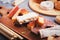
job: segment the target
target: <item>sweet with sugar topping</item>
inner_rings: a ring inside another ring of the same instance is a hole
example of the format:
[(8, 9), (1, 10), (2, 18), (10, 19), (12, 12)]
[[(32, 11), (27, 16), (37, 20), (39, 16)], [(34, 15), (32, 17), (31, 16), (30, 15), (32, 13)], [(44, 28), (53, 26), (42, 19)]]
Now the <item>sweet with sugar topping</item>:
[(42, 1), (40, 4), (40, 8), (46, 10), (50, 10), (54, 9), (54, 3), (51, 1)]
[[(20, 24), (21, 22), (24, 23), (24, 21), (26, 22), (32, 21), (37, 19), (39, 15), (34, 12), (29, 12), (29, 13), (22, 16), (17, 16), (17, 20)], [(27, 20), (28, 21), (26, 21), (26, 20)]]
[(44, 18), (45, 17), (39, 17), (37, 21), (37, 22), (39, 25), (40, 26), (41, 26), (45, 23)]

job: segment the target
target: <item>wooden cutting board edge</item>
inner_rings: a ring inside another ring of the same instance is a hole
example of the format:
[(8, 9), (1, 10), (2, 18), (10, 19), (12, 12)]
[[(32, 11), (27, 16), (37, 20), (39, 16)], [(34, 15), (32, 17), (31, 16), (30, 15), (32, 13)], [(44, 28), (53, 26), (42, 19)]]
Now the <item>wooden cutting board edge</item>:
[[(55, 10), (53, 10), (52, 13), (49, 13), (49, 11), (45, 11), (34, 7), (40, 4), (37, 4), (37, 3), (33, 2), (33, 0), (29, 0), (29, 6), (34, 11), (41, 14), (40, 14), (47, 15), (47, 16), (57, 16), (57, 15), (60, 15), (60, 14), (59, 14), (60, 12)], [(56, 12), (53, 12), (53, 11), (56, 11)], [(52, 14), (52, 13), (55, 13), (55, 14)], [(41, 11), (38, 10), (41, 10)], [(43, 11), (41, 12), (41, 11)], [(32, 6), (33, 5), (33, 6)], [(44, 13), (45, 12), (45, 13)], [(49, 14), (48, 13), (49, 13)], [(58, 13), (58, 14), (57, 13)]]

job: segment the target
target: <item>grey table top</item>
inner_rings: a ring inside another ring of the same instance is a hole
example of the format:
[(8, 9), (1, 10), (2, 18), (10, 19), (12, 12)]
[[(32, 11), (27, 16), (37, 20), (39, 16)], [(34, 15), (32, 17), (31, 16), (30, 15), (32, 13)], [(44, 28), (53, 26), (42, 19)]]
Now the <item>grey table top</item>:
[[(29, 0), (26, 0), (18, 6), (21, 8), (26, 8), (28, 11), (33, 12), (35, 12), (29, 8), (28, 4)], [(41, 14), (39, 14), (45, 17), (47, 19), (53, 22), (54, 22), (55, 17), (43, 15)], [(0, 1), (0, 6), (2, 6), (2, 5), (8, 8), (12, 8), (13, 6), (10, 4), (4, 4), (1, 2)], [(2, 35), (0, 33), (0, 40), (7, 40), (7, 38), (6, 38)]]

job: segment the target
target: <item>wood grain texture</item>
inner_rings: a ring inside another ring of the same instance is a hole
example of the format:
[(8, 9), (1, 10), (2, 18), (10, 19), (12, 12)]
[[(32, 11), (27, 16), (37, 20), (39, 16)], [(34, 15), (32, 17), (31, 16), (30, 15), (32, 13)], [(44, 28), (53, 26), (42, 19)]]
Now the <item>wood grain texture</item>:
[[(27, 27), (24, 26), (19, 26), (18, 28), (17, 26), (14, 26), (14, 24), (13, 21), (10, 18), (8, 18), (7, 13), (8, 12), (7, 9), (3, 8), (3, 10), (1, 9), (1, 13), (3, 16), (0, 18), (0, 23), (2, 23), (7, 26), (8, 28), (12, 29), (14, 31), (20, 35), (21, 35), (29, 40), (40, 40), (40, 38), (39, 37), (31, 33), (31, 31), (27, 29)], [(3, 11), (4, 10), (4, 11)]]
[[(14, 26), (14, 24), (12, 20), (7, 17), (7, 13), (8, 11), (7, 10), (3, 8), (5, 11), (3, 11), (3, 9), (1, 14), (3, 15), (0, 19), (0, 23), (2, 23), (12, 30), (19, 34), (20, 35), (24, 37), (29, 40), (45, 40), (47, 39), (42, 39), (37, 35), (36, 35), (33, 33), (28, 29), (27, 28), (26, 26), (21, 26), (17, 27), (19, 26)], [(56, 40), (60, 40), (59, 36), (58, 38), (57, 36)], [(4, 13), (3, 14), (3, 12), (4, 12)]]

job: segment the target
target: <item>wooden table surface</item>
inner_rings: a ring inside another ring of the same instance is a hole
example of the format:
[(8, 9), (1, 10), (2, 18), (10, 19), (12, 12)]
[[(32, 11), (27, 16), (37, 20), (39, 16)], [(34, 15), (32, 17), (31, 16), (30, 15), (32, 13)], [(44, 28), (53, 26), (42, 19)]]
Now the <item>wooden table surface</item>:
[[(22, 31), (16, 31), (16, 32), (21, 32), (22, 33), (22, 32), (25, 32), (25, 34), (24, 35), (22, 34), (24, 36), (28, 32), (27, 36), (29, 37), (29, 35), (28, 34), (30, 34), (31, 32), (30, 30), (26, 29), (26, 27), (23, 27), (23, 30), (21, 26), (20, 29), (19, 29), (19, 27), (14, 27), (14, 25), (12, 25), (13, 23), (9, 18), (6, 17), (5, 15), (0, 21), (1, 22), (7, 26), (8, 26), (8, 27), (11, 26), (12, 28), (15, 28), (16, 30), (20, 30), (21, 29)], [(26, 8), (28, 11), (30, 11), (30, 12), (35, 12), (31, 10), (28, 5), (28, 2), (29, 0), (24, 1), (22, 4), (19, 5), (20, 8)], [(40, 14), (40, 15), (44, 16), (47, 19), (51, 21), (54, 22), (55, 17), (48, 16)], [(30, 36), (32, 36), (33, 35), (33, 37), (28, 38), (29, 39), (32, 38), (32, 40), (34, 39), (34, 40), (41, 40), (41, 39), (39, 39), (38, 35), (36, 38), (35, 37), (36, 35), (31, 34)], [(5, 6), (5, 7), (12, 8), (11, 4), (0, 4), (0, 7), (1, 5)], [(4, 37), (0, 36), (0, 38), (2, 37), (2, 38), (4, 38)], [(7, 21), (7, 22), (4, 23), (4, 21)], [(4, 19), (7, 18), (8, 20)], [(1, 20), (3, 20), (3, 21), (1, 21)], [(2, 39), (5, 40), (5, 39)], [(8, 21), (8, 20), (10, 20)], [(7, 24), (9, 24), (7, 25)], [(8, 22), (8, 23), (7, 22)], [(6, 23), (6, 24), (5, 23)], [(14, 29), (13, 30), (14, 30)], [(28, 31), (29, 31), (29, 32)], [(6, 39), (7, 40), (7, 39)], [(43, 40), (44, 40), (44, 39)]]

